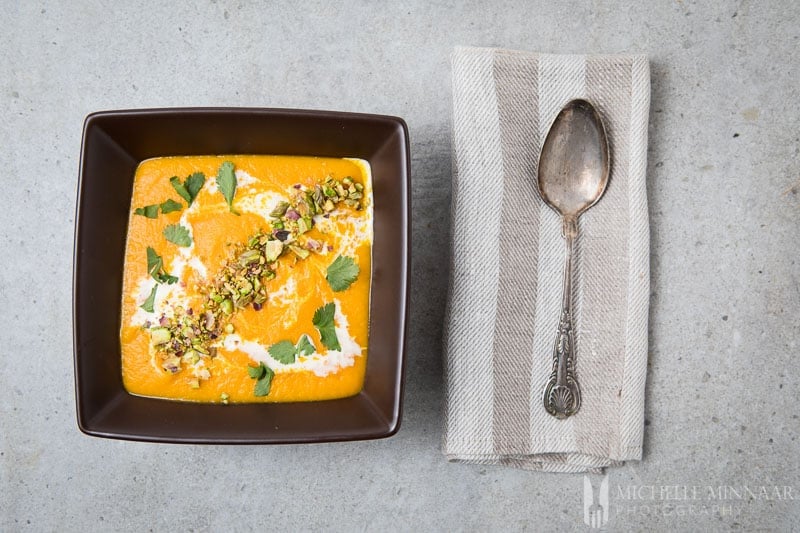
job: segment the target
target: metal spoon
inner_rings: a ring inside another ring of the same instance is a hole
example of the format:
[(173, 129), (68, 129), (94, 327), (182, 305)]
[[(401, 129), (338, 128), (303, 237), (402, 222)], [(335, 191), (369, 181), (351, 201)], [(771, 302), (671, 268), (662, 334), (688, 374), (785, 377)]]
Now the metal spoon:
[(566, 243), (566, 257), (564, 271), (561, 315), (553, 351), (553, 370), (544, 389), (543, 398), (544, 407), (552, 415), (560, 419), (571, 416), (579, 410), (581, 403), (581, 393), (575, 373), (575, 350), (571, 296), (571, 268), (573, 244), (578, 235), (578, 217), (598, 201), (605, 191), (609, 176), (609, 148), (602, 119), (591, 103), (584, 100), (572, 100), (562, 109), (554, 121), (543, 144), (539, 162), (537, 184), (542, 199), (554, 210), (562, 216), (562, 234)]

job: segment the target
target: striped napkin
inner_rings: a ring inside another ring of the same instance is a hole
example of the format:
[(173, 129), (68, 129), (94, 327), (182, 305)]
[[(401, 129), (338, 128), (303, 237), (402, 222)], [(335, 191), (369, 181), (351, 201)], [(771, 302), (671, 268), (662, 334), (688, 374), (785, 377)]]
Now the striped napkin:
[[(445, 329), (445, 366), (446, 396), (443, 450), (449, 460), (559, 472), (595, 471), (641, 458), (646, 367), (649, 288), (649, 236), (645, 180), (648, 113), (650, 92), (648, 62), (645, 56), (550, 55), (493, 49), (457, 48), (452, 56), (454, 151), (451, 281)], [(552, 369), (552, 351), (559, 318), (564, 254), (560, 217), (542, 202), (536, 190), (535, 177), (542, 143), (555, 116), (573, 98), (589, 99), (604, 118), (613, 162), (609, 184), (601, 201), (579, 218), (580, 230), (573, 257), (573, 304), (576, 335), (576, 372), (582, 394), (581, 408), (574, 416), (560, 421), (544, 411), (542, 390)]]

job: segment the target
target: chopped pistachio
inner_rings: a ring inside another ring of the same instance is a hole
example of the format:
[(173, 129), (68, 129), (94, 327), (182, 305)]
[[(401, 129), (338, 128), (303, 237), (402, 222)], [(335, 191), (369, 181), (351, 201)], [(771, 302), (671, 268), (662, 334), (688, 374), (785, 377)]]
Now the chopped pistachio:
[(239, 291), (241, 295), (246, 295), (252, 292), (253, 288), (253, 284), (249, 281), (246, 279), (242, 279), (240, 283), (239, 284)]
[(310, 213), (310, 209), (305, 200), (302, 199), (297, 202), (296, 208), (296, 212), (302, 217), (307, 217)]
[(309, 214), (312, 215), (317, 214), (317, 210), (313, 194), (311, 191), (307, 191), (305, 194), (306, 203), (309, 209)]
[(260, 253), (258, 250), (250, 249), (242, 253), (239, 257), (239, 265), (245, 266), (253, 264), (259, 262)]
[(180, 358), (176, 357), (169, 357), (162, 363), (162, 367), (164, 370), (174, 374), (181, 370), (180, 362)]
[(169, 329), (165, 327), (150, 328), (151, 344), (155, 347), (166, 343), (173, 337)]
[(322, 187), (320, 185), (316, 185), (313, 192), (313, 198), (315, 203), (320, 206), (324, 203), (325, 199)]
[(199, 339), (194, 339), (191, 344), (191, 345), (193, 349), (194, 350), (200, 354), (207, 356), (208, 355), (208, 349), (204, 346), (202, 341)]
[(312, 223), (310, 218), (304, 217), (297, 221), (298, 225), (298, 233), (303, 234), (307, 232), (311, 229)]
[(283, 216), (286, 212), (290, 205), (288, 202), (283, 201), (278, 203), (274, 209), (270, 213), (270, 217), (275, 218), (279, 218)]
[(267, 242), (265, 246), (265, 257), (267, 262), (274, 262), (279, 257), (283, 250), (283, 243), (278, 240), (273, 240)]
[(298, 257), (301, 259), (305, 259), (310, 255), (309, 251), (299, 247), (300, 246), (293, 245), (289, 245), (289, 249)]
[(244, 308), (253, 301), (253, 295), (250, 293), (241, 296), (241, 298), (236, 302), (237, 306), (237, 308)]

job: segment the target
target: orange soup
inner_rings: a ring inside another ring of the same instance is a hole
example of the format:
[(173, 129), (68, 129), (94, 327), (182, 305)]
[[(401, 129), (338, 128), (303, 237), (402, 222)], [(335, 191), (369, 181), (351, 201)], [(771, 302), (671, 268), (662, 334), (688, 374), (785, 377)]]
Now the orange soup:
[(121, 325), (122, 378), (127, 391), (137, 395), (202, 402), (278, 402), (327, 400), (355, 395), (362, 389), (366, 367), (371, 268), (372, 218), (371, 174), (368, 164), (363, 160), (308, 157), (231, 155), (156, 158), (142, 162), (136, 170), (126, 248)]

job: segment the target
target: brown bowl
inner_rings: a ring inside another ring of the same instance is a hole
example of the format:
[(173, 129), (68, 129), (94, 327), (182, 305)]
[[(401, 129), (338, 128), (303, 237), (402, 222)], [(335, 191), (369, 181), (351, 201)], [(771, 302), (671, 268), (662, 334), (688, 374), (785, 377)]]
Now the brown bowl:
[[(213, 108), (102, 111), (87, 116), (83, 132), (75, 230), (73, 298), (74, 312), (74, 353), (78, 426), (86, 434), (103, 437), (158, 442), (252, 444), (338, 441), (387, 437), (398, 431), (401, 415), (402, 382), (407, 314), (409, 250), (409, 143), (406, 123), (397, 117), (335, 112), (294, 110)], [(133, 180), (136, 167), (143, 160), (163, 155), (272, 154), (362, 158), (370, 163), (373, 175), (374, 207), (374, 234), (368, 356), (364, 388), (358, 395), (344, 399), (304, 403), (219, 405), (183, 402), (134, 396), (124, 389), (121, 376), (120, 331), (124, 251)]]

